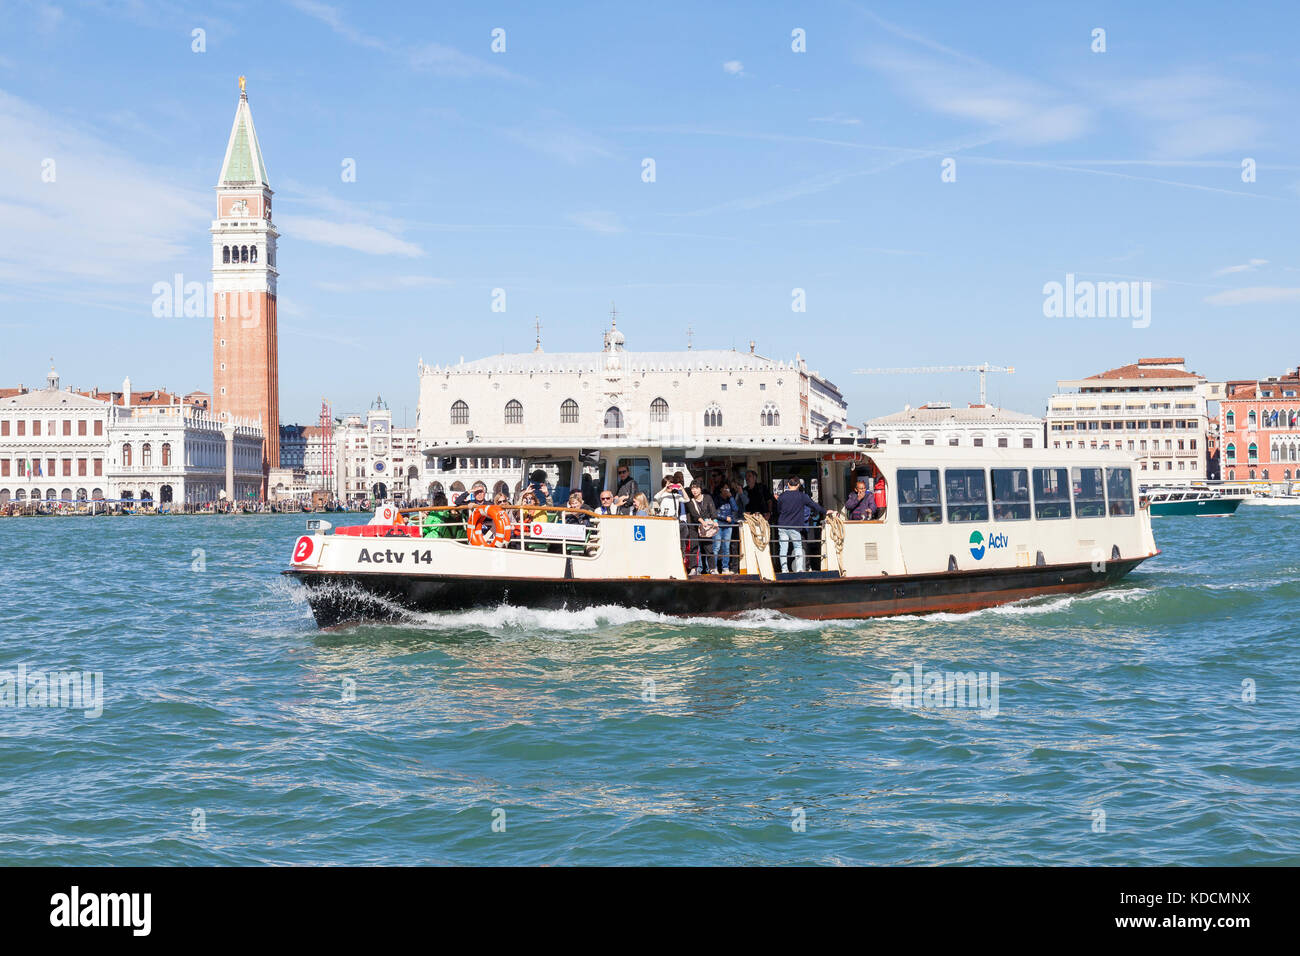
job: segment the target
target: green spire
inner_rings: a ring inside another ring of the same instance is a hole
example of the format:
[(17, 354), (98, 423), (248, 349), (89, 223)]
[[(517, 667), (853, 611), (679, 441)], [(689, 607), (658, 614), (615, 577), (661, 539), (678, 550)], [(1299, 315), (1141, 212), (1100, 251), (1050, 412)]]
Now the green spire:
[(256, 184), (270, 186), (245, 93), (242, 91), (230, 137), (219, 181), (219, 185), (246, 184)]

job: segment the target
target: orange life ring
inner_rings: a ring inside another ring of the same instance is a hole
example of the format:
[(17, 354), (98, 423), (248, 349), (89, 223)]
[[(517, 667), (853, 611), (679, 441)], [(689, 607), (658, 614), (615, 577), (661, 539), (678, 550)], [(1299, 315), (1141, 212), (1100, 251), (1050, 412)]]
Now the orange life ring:
[[(504, 509), (498, 505), (479, 505), (471, 510), (466, 523), (467, 540), (471, 545), (483, 547), (504, 547), (513, 536), (514, 528)], [(484, 536), (482, 528), (485, 518), (492, 521), (493, 535), (490, 540)]]

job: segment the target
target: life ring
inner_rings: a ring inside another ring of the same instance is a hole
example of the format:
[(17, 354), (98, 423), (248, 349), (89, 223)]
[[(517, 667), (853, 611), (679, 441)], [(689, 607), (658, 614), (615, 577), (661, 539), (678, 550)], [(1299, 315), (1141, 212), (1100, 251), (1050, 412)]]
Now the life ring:
[[(498, 505), (480, 505), (471, 509), (466, 524), (467, 541), (472, 545), (482, 547), (504, 547), (513, 536), (514, 528), (504, 509)], [(491, 539), (486, 538), (483, 532), (484, 519), (491, 520), (493, 532)]]

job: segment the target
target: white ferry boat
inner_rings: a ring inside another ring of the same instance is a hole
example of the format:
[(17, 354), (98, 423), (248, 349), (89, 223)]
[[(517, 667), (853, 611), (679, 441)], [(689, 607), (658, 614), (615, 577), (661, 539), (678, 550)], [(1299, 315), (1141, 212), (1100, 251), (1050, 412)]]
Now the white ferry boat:
[[(1132, 459), (1114, 451), (1085, 459), (1042, 450), (881, 446), (871, 442), (680, 446), (608, 442), (589, 450), (556, 443), (446, 446), (430, 453), (521, 458), (520, 488), (540, 486), (557, 505), (509, 504), (412, 509), (380, 508), (371, 524), (335, 529), (316, 519), (295, 542), (287, 574), (304, 584), (317, 624), (324, 627), (360, 619), (396, 619), (408, 612), (452, 611), (511, 604), (550, 609), (621, 605), (681, 616), (728, 616), (766, 608), (801, 618), (829, 619), (972, 610), (1043, 595), (1083, 592), (1112, 584), (1157, 552), (1148, 511), (1135, 494)], [(683, 463), (696, 478), (756, 472), (769, 489), (795, 474), (830, 516), (798, 529), (810, 561), (806, 570), (783, 570), (774, 544), (779, 535), (761, 515), (746, 516), (736, 528), (737, 574), (692, 574), (683, 553), (705, 541), (691, 540), (678, 516), (596, 514), (591, 507), (566, 508), (571, 491), (610, 489), (619, 466), (626, 466), (646, 493), (657, 492), (665, 466)], [(846, 521), (837, 513), (860, 475), (885, 479), (875, 499), (884, 508), (872, 520)]]

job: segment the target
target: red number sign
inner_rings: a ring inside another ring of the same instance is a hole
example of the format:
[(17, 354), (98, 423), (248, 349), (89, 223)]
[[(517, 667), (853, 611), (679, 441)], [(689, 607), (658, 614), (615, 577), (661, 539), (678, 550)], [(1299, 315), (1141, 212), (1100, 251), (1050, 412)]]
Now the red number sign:
[(294, 564), (305, 562), (312, 554), (314, 550), (314, 543), (311, 536), (304, 535), (299, 538), (296, 543), (294, 548), (292, 560)]

